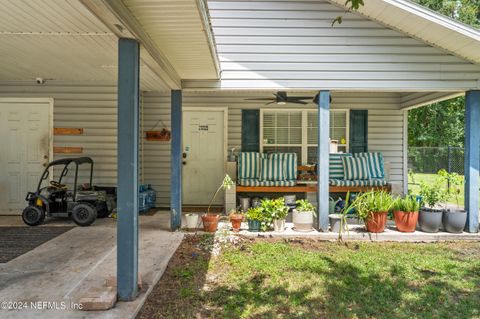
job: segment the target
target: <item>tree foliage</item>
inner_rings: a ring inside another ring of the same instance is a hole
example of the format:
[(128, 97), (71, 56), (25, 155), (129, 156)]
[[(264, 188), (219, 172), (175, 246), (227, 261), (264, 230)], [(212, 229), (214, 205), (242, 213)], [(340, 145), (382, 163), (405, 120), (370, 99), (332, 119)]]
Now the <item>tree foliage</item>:
[[(409, 111), (408, 124), (409, 130), (408, 134), (409, 146), (464, 146), (465, 100), (464, 96), (457, 98), (432, 104), (428, 106)], [(414, 0), (418, 3), (442, 14), (475, 27), (480, 27), (480, 0)]]
[(409, 111), (408, 118), (408, 146), (463, 146), (464, 142), (464, 124), (465, 120), (464, 105), (465, 99), (463, 96), (453, 99), (436, 103)]

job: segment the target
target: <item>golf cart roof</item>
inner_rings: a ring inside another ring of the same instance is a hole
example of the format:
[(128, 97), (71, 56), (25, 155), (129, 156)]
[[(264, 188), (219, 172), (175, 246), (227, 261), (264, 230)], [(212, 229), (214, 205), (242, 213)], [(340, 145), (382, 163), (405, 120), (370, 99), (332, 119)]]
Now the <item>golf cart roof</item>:
[(64, 158), (52, 161), (53, 162), (50, 162), (48, 166), (61, 165), (68, 165), (73, 162), (78, 165), (85, 163), (93, 163), (93, 160), (89, 157), (78, 157), (74, 158)]

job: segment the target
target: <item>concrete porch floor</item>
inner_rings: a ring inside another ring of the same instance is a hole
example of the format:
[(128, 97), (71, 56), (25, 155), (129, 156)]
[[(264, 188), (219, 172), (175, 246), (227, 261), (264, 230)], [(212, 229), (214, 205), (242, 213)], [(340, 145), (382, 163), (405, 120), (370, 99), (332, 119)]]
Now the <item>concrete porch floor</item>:
[[(77, 227), (0, 266), (0, 302), (39, 302), (75, 303), (91, 289), (106, 289), (104, 285), (107, 277), (116, 275), (116, 221), (112, 219), (98, 219), (91, 227)], [(134, 318), (145, 300), (148, 293), (162, 275), (171, 257), (183, 239), (183, 234), (179, 232), (173, 233), (169, 231), (169, 212), (160, 212), (152, 216), (140, 216), (139, 251), (139, 269), (144, 287), (136, 300), (131, 302), (117, 302), (114, 308), (108, 311), (95, 311), (91, 312), (74, 310), (37, 310), (33, 309), (13, 310), (0, 309), (0, 318)], [(0, 216), (0, 226), (24, 226), (20, 216)], [(43, 226), (59, 226), (74, 225), (72, 221), (65, 219), (48, 219)]]

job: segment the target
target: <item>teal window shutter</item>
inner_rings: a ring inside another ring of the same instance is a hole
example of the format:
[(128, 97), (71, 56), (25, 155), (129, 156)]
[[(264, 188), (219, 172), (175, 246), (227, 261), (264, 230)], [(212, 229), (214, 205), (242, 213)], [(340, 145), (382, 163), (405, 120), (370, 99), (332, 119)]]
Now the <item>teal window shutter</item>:
[(260, 135), (260, 110), (256, 109), (242, 109), (242, 129), (241, 133), (242, 137), (242, 152), (259, 152), (260, 147), (259, 143)]
[(349, 143), (350, 147), (350, 153), (368, 152), (368, 110), (350, 110), (350, 139)]

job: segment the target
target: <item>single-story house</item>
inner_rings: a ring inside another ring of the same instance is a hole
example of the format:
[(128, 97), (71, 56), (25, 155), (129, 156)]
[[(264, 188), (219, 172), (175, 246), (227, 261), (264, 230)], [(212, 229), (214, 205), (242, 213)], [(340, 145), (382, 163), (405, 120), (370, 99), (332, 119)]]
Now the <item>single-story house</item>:
[[(3, 138), (0, 156), (0, 214), (20, 213), (27, 190), (34, 188), (44, 164), (50, 160), (66, 156), (91, 156), (95, 162), (94, 183), (119, 186), (118, 256), (119, 297), (129, 300), (136, 295), (137, 249), (137, 230), (138, 184), (152, 184), (157, 192), (157, 205), (172, 209), (172, 230), (178, 229), (182, 205), (206, 204), (227, 170), (229, 155), (252, 145), (262, 151), (296, 152), (299, 164), (318, 163), (319, 230), (327, 230), (329, 183), (328, 179), (329, 139), (338, 140), (338, 149), (348, 153), (353, 147), (382, 153), (388, 165), (388, 179), (399, 193), (407, 191), (407, 113), (409, 109), (466, 94), (466, 206), (469, 215), (468, 231), (478, 232), (478, 195), (480, 142), (480, 31), (433, 12), (406, 0), (369, 0), (356, 12), (347, 12), (343, 0), (280, 1), (252, 0), (205, 0), (157, 1), (129, 0), (14, 1), (0, 0), (0, 134)], [(164, 129), (171, 131), (171, 141), (151, 141), (144, 138), (145, 132)], [(343, 16), (343, 23), (331, 25), (336, 16)], [(303, 97), (300, 105), (286, 98)]]

